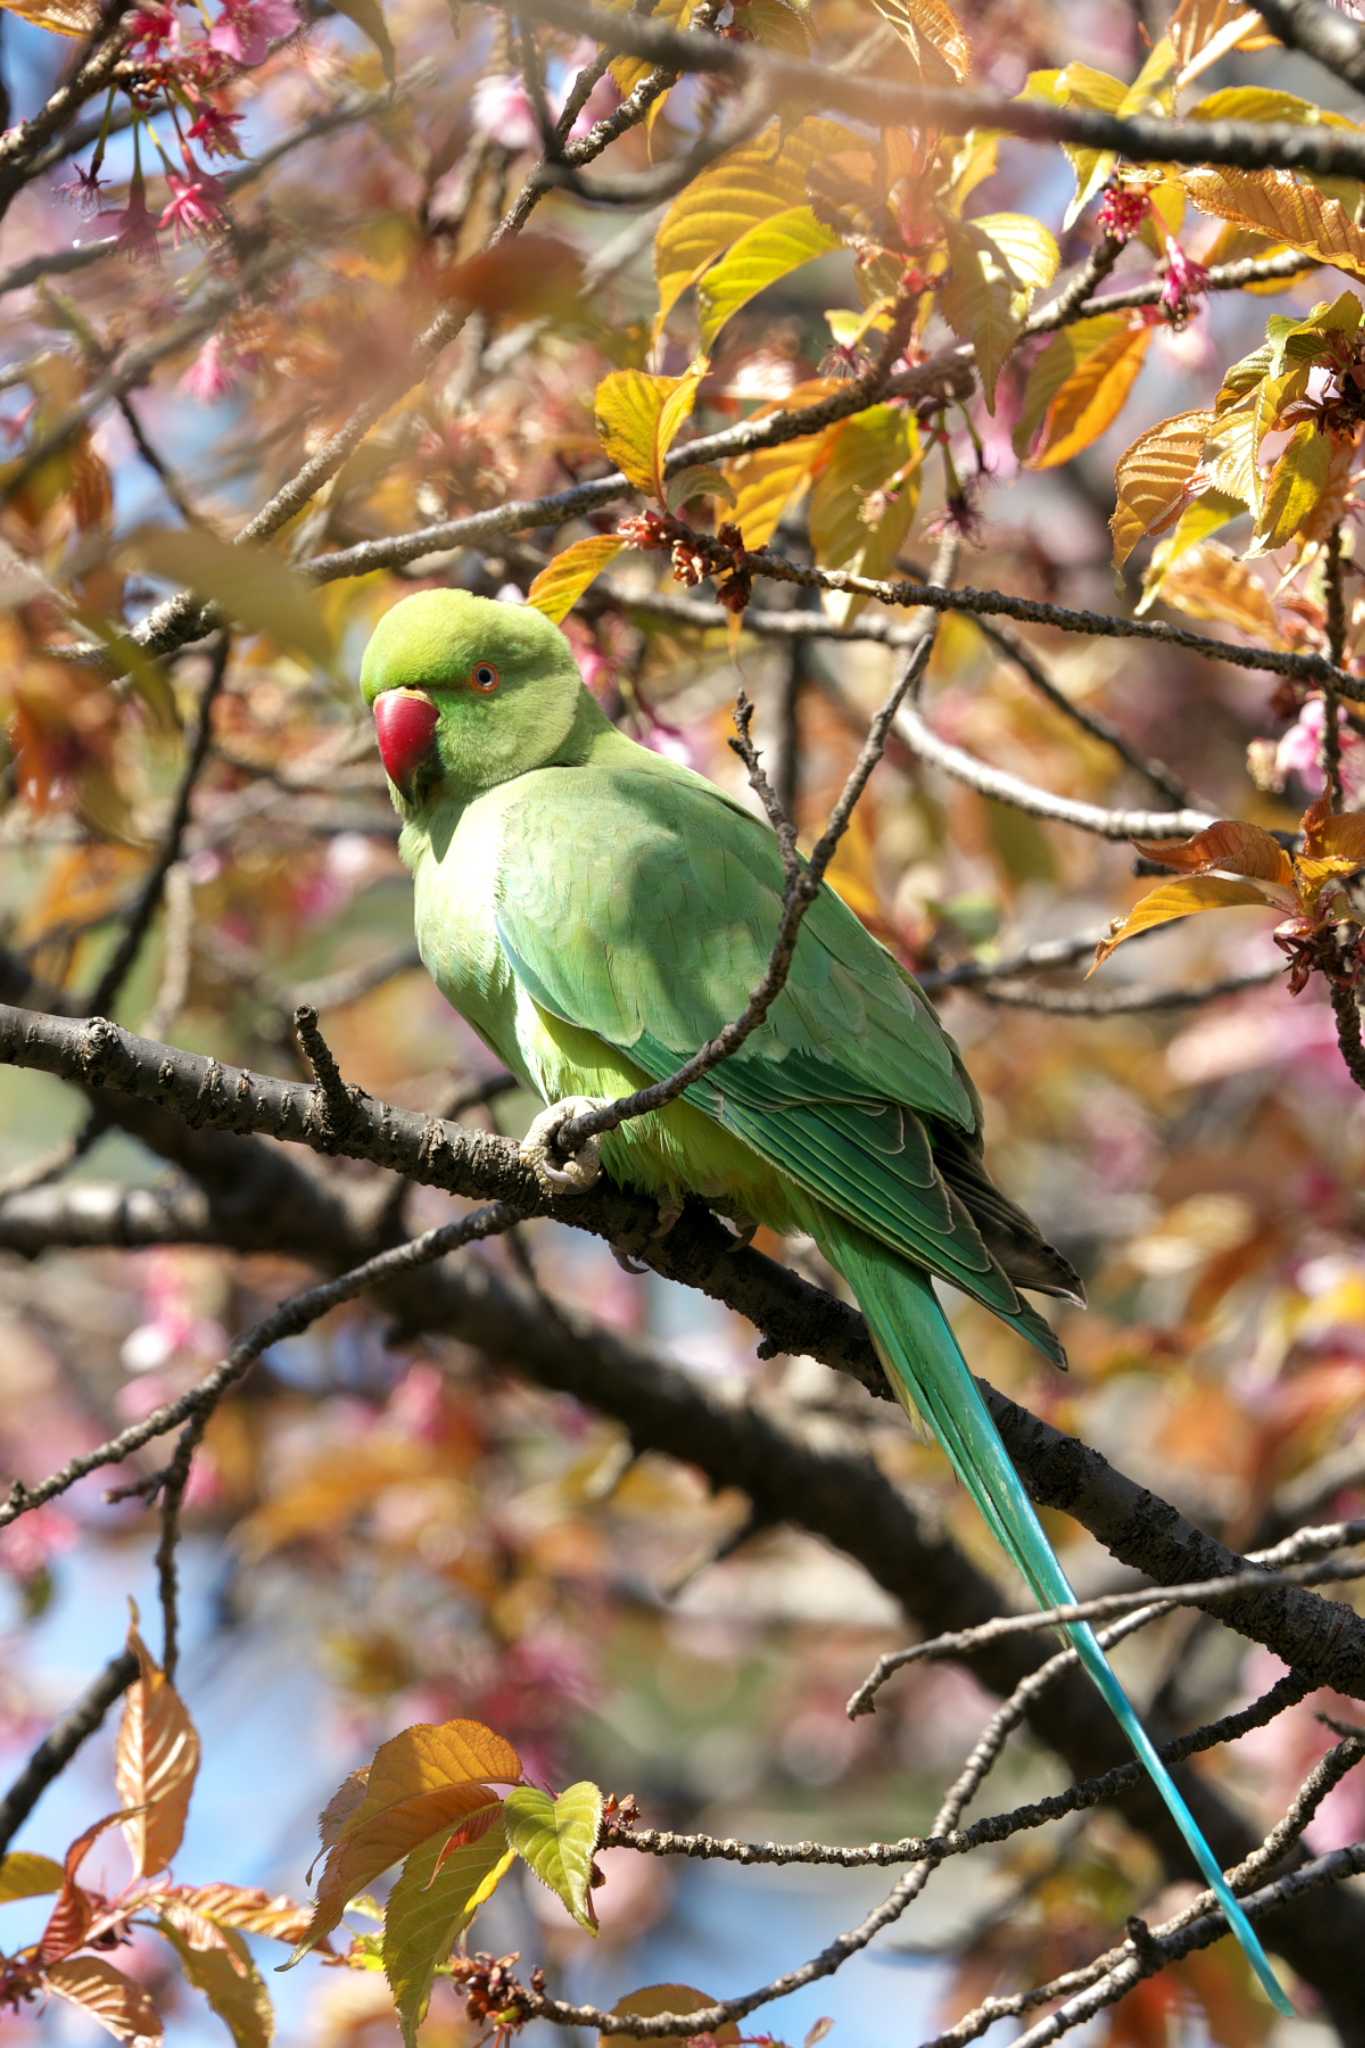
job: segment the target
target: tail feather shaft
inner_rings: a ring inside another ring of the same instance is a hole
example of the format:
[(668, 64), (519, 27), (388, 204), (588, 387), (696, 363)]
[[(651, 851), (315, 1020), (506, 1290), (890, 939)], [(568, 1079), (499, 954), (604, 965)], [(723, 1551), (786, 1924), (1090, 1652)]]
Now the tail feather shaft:
[[(838, 1226), (821, 1231), (822, 1249), (850, 1283), (862, 1307), (894, 1387), (912, 1416), (918, 1415), (935, 1435), (1001, 1546), (1043, 1608), (1071, 1604), (1076, 1600), (928, 1280), (871, 1239)], [(1207, 1841), (1152, 1743), (1089, 1624), (1073, 1622), (1063, 1630), (1169, 1810), (1268, 1996), (1282, 2013), (1294, 2014), (1254, 1929), (1231, 1890)]]

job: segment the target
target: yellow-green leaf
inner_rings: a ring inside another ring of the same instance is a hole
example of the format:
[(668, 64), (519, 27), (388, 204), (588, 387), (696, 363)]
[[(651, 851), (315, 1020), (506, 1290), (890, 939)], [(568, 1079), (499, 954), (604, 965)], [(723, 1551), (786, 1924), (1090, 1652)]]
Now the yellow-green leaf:
[(264, 633), (283, 651), (300, 656), (323, 668), (332, 662), (332, 641), (316, 592), (277, 555), (251, 545), (234, 546), (204, 531), (144, 530), (129, 543), (128, 556), (140, 567), (185, 585), (200, 597), (218, 603), (229, 620), (250, 631)]
[(583, 1780), (567, 1788), (557, 1799), (534, 1787), (518, 1787), (508, 1794), (504, 1807), (508, 1840), (535, 1873), (561, 1900), (579, 1924), (594, 1934), (598, 1927), (591, 1894), (591, 1880), (602, 1812), (602, 1795), (597, 1785)]
[(527, 603), (558, 623), (568, 614), (586, 589), (626, 546), (626, 542), (617, 534), (587, 536), (572, 543), (552, 559), (535, 577), (527, 592)]
[(1275, 464), (1265, 490), (1262, 512), (1255, 534), (1255, 551), (1271, 551), (1287, 544), (1303, 527), (1322, 496), (1328, 477), (1332, 456), (1331, 438), (1319, 432), (1314, 421), (1304, 421), (1298, 426)]
[(1263, 891), (1250, 882), (1211, 876), (1187, 876), (1161, 885), (1144, 896), (1124, 918), (1116, 922), (1108, 937), (1098, 945), (1092, 971), (1110, 957), (1119, 945), (1139, 933), (1191, 915), (1220, 908), (1251, 905), (1262, 908), (1276, 907)]
[(1099, 438), (1117, 418), (1144, 363), (1152, 332), (1145, 324), (1117, 316), (1098, 316), (1058, 335), (1032, 370), (1020, 432), (1030, 415), (1037, 416), (1033, 382), (1037, 378), (1041, 393), (1048, 393), (1042, 411), (1043, 425), (1039, 442), (1027, 459), (1027, 466), (1040, 469), (1063, 465)]
[(859, 565), (867, 551), (882, 508), (868, 506), (871, 494), (884, 490), (918, 456), (918, 441), (913, 418), (898, 406), (883, 403), (869, 408), (832, 431), (813, 490), (809, 514), (811, 541), (818, 564), (829, 568)]
[(236, 2048), (268, 2048), (274, 2034), (274, 2014), (270, 1996), (243, 1935), (236, 1930), (211, 1923), (173, 1899), (163, 1905), (156, 1919), (157, 1928), (179, 1956), (187, 1981), (204, 1995), (215, 2014), (224, 2022)]
[(656, 324), (660, 329), (682, 294), (752, 228), (807, 201), (807, 177), (814, 163), (825, 160), (852, 141), (849, 131), (830, 121), (808, 118), (784, 134), (782, 121), (771, 122), (754, 141), (728, 153), (692, 180), (667, 211), (655, 237), (655, 262), (660, 301)]
[(921, 46), (926, 43), (959, 84), (965, 82), (971, 72), (971, 48), (963, 28), (945, 0), (872, 0), (876, 9), (895, 29), (921, 69), (925, 69)]
[(636, 370), (610, 372), (598, 386), (594, 402), (597, 431), (608, 455), (636, 487), (662, 500), (664, 459), (693, 406), (705, 369), (698, 366), (681, 377), (660, 376)]
[(1023, 328), (1035, 289), (1051, 282), (1059, 263), (1057, 244), (1047, 228), (1030, 216), (1002, 212), (966, 223), (947, 223), (948, 271), (939, 295), (943, 313), (960, 338), (974, 343), (987, 408), (993, 411), (995, 387), (1000, 368)]
[(1245, 504), (1231, 496), (1211, 489), (1204, 491), (1183, 510), (1173, 532), (1161, 541), (1154, 552), (1144, 580), (1142, 596), (1136, 608), (1138, 615), (1144, 615), (1162, 592), (1165, 579), (1183, 558), (1231, 520), (1245, 513)]
[(810, 484), (812, 466), (816, 458), (816, 445), (809, 441), (793, 441), (747, 455), (731, 465), (729, 475), (735, 494), (733, 515), (748, 550), (763, 548), (778, 527), (784, 512)]
[(1200, 464), (1205, 441), (1214, 416), (1208, 410), (1193, 410), (1162, 421), (1134, 440), (1116, 466), (1116, 509), (1110, 521), (1116, 567), (1123, 565), (1140, 539), (1160, 530), (1177, 516)]
[(73, 37), (91, 34), (100, 25), (101, 11), (96, 0), (0, 0), (0, 6), (31, 25), (64, 35)]
[(1234, 85), (1215, 91), (1185, 111), (1184, 118), (1194, 121), (1258, 121), (1310, 125), (1328, 125), (1349, 130), (1356, 125), (1342, 115), (1332, 113), (1292, 93), (1264, 86)]
[(1253, 230), (1355, 276), (1365, 277), (1365, 232), (1339, 200), (1281, 170), (1249, 172), (1223, 167), (1186, 170), (1182, 179), (1193, 203), (1205, 212)]
[[(657, 68), (650, 60), (623, 53), (613, 59), (609, 67), (611, 76), (624, 99)], [(695, 10), (698, 0), (657, 0), (657, 4), (646, 12), (656, 24), (676, 29), (686, 29)], [(608, 8), (624, 8), (630, 0), (607, 0)], [(662, 99), (654, 103), (654, 108), (661, 107)]]
[(703, 348), (709, 351), (722, 327), (743, 305), (778, 280), (841, 245), (839, 237), (815, 215), (809, 205), (795, 206), (749, 229), (729, 251), (704, 274), (699, 289), (700, 327)]
[(665, 500), (670, 510), (679, 513), (690, 503), (700, 497), (709, 496), (732, 508), (735, 501), (735, 491), (722, 470), (715, 465), (697, 464), (677, 472), (666, 481)]
[(62, 1866), (53, 1859), (33, 1852), (10, 1851), (0, 1863), (0, 1904), (20, 1899), (48, 1894), (61, 1890), (64, 1878)]
[(440, 1834), (412, 1852), (390, 1896), (385, 1917), (382, 1949), (383, 1967), (394, 1996), (406, 2048), (415, 2048), (418, 2028), (426, 2012), (435, 1973), (447, 1960), (460, 1936), (515, 1861), (515, 1852), (508, 1846), (501, 1808), (494, 1808), (459, 1830), (453, 1845)]

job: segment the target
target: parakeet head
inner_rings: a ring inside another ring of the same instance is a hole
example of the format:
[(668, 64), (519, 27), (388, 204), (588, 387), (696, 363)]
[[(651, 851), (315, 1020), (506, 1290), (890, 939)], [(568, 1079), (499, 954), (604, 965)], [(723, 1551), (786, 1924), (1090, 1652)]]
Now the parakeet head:
[(469, 797), (551, 760), (567, 738), (586, 694), (569, 645), (557, 627), (535, 608), (481, 598), (460, 590), (425, 590), (401, 601), (382, 617), (368, 644), (361, 669), (361, 689), (373, 710), (380, 752), (386, 771), (404, 810), (413, 810), (440, 796)]

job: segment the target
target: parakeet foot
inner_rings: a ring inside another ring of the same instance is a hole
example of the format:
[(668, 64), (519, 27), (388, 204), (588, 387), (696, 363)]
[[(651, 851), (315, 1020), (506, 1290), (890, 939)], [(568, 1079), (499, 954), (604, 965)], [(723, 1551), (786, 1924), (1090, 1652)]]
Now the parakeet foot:
[(627, 1240), (614, 1243), (611, 1247), (613, 1257), (623, 1271), (636, 1277), (650, 1269), (635, 1255), (657, 1245), (668, 1235), (683, 1213), (682, 1200), (668, 1199), (657, 1202), (655, 1223), (646, 1231), (631, 1234)]
[(575, 1154), (561, 1160), (556, 1149), (556, 1137), (565, 1122), (602, 1106), (598, 1099), (570, 1095), (547, 1107), (534, 1118), (519, 1148), (521, 1158), (531, 1169), (545, 1192), (552, 1196), (585, 1192), (593, 1186), (601, 1173), (600, 1142), (596, 1136), (590, 1137)]

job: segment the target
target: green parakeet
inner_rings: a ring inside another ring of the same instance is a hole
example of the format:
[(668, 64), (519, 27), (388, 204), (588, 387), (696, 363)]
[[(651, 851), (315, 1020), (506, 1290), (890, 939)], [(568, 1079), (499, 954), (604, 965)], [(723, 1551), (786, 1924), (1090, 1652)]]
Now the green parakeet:
[[(420, 956), (442, 992), (545, 1104), (617, 1097), (668, 1075), (744, 1008), (769, 959), (782, 909), (783, 868), (773, 832), (709, 782), (617, 733), (583, 685), (566, 638), (536, 609), (434, 589), (403, 599), (382, 618), (366, 650), (361, 678), (402, 825), (401, 852), (413, 875)], [(933, 1432), (1006, 1553), (1044, 1607), (1075, 1599), (934, 1293), (932, 1275), (952, 1282), (1058, 1360), (1055, 1336), (1019, 1290), (1078, 1293), (1073, 1271), (985, 1173), (978, 1098), (956, 1050), (918, 986), (829, 888), (807, 912), (786, 987), (744, 1047), (663, 1110), (625, 1123), (600, 1141), (612, 1176), (671, 1205), (692, 1191), (729, 1213), (812, 1236), (855, 1293), (897, 1395)], [(1088, 1625), (1065, 1631), (1165, 1801), (1271, 1999), (1290, 2011), (1260, 1943)]]

